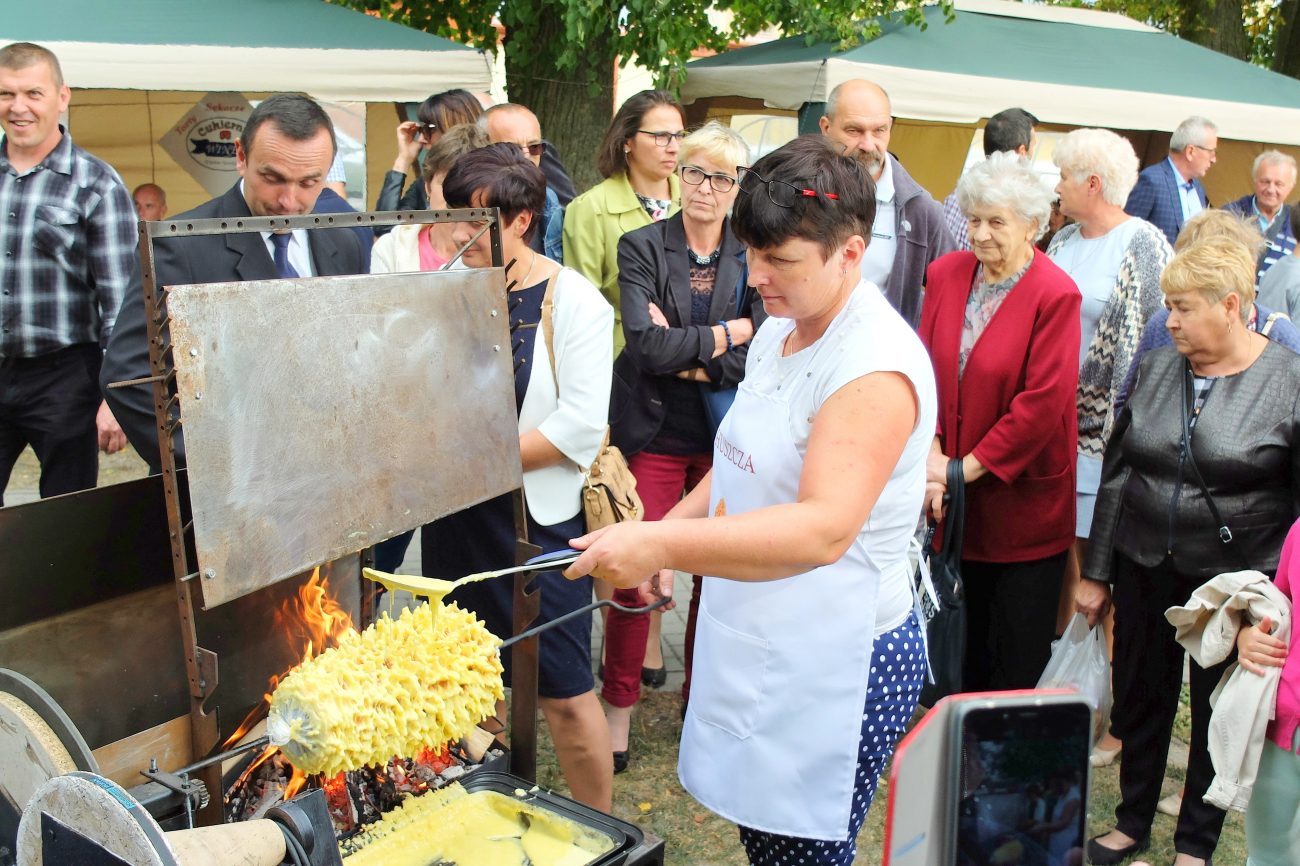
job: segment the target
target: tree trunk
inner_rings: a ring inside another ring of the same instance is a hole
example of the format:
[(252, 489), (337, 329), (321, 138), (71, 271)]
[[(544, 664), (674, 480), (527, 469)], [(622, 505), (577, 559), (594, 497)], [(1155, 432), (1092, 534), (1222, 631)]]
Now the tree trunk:
[(1300, 0), (1282, 0), (1278, 8), (1279, 23), (1272, 64), (1272, 70), (1293, 77), (1300, 78), (1300, 19)]
[(1248, 60), (1250, 55), (1249, 41), (1245, 30), (1242, 0), (1189, 0), (1186, 8), (1187, 12), (1180, 36), (1201, 45), (1242, 60)]
[(578, 54), (578, 68), (557, 70), (556, 58), (566, 38), (563, 3), (543, 1), (533, 21), (508, 23), (504, 46), (508, 96), (511, 101), (527, 106), (538, 116), (544, 137), (557, 147), (579, 193), (602, 180), (595, 167), (595, 154), (613, 113), (615, 62), (612, 32), (594, 33), (584, 41), (584, 50)]

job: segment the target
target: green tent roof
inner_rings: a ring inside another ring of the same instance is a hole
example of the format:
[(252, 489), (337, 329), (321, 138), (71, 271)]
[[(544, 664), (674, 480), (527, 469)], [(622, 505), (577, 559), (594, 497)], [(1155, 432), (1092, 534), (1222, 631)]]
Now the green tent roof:
[(162, 45), (234, 45), (256, 47), (378, 49), (404, 49), (418, 51), (473, 50), (449, 40), (319, 0), (88, 0), (53, 0), (25, 5), (23, 14), (0, 24), (0, 33), (9, 38), (37, 42), (104, 42)]
[(453, 87), (488, 91), (491, 81), (490, 67), (483, 53), (443, 38), (319, 0), (51, 0), (29, 3), (22, 14), (0, 19), (0, 42), (31, 41), (45, 45), (58, 54), (69, 84), (81, 88), (204, 91), (300, 91), (338, 101), (414, 101)]
[[(968, 122), (1019, 104), (1047, 121), (1140, 129), (1171, 128), (1189, 114), (1204, 114), (1223, 126), (1262, 106), (1285, 110), (1285, 116), (1257, 117), (1248, 136), (1225, 129), (1228, 137), (1284, 142), (1300, 136), (1300, 82), (1108, 13), (990, 0), (958, 2), (954, 20), (946, 24), (940, 7), (925, 8), (926, 29), (904, 24), (898, 16), (878, 19), (882, 32), (870, 42), (842, 52), (825, 43), (809, 45), (800, 36), (739, 49), (690, 63), (684, 96), (689, 100), (712, 96), (744, 96), (762, 99), (773, 107), (794, 108), (803, 103), (823, 101), (829, 89), (847, 78), (864, 77), (885, 85), (900, 116)], [(1287, 129), (1274, 128), (1272, 137), (1261, 136), (1268, 126), (1286, 123)], [(747, 73), (755, 79), (752, 87), (744, 84)]]

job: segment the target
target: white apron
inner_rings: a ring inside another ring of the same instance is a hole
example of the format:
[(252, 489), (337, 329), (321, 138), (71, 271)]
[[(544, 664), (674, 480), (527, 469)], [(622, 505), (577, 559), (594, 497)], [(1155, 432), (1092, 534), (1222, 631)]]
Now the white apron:
[[(750, 583), (705, 576), (698, 615), (691, 693), (683, 731), (678, 770), (681, 783), (700, 803), (734, 823), (773, 833), (829, 841), (844, 841), (849, 824), (870, 666), (878, 576), (857, 539), (839, 562), (785, 579)], [(742, 380), (734, 404), (715, 437), (710, 514), (717, 514), (720, 500), (730, 516), (796, 500), (803, 462), (791, 436), (787, 402), (779, 388), (765, 394)]]

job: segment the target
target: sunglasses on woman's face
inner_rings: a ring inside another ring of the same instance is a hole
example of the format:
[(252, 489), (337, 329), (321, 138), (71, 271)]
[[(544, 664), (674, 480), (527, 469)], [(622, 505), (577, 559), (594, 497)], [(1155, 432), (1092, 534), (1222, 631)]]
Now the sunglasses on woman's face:
[(738, 166), (737, 169), (741, 193), (753, 194), (761, 188), (765, 188), (770, 201), (779, 207), (792, 208), (800, 198), (815, 198), (819, 195), (831, 200), (838, 200), (838, 194), (803, 187), (783, 181), (764, 178), (748, 167)]
[(431, 138), (433, 134), (438, 131), (438, 126), (433, 123), (420, 123), (417, 128), (417, 136), (427, 140)]

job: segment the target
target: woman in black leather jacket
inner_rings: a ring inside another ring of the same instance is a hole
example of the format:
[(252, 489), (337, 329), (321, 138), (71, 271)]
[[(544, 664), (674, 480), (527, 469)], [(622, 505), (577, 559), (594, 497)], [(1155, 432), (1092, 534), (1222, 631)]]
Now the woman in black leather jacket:
[[(624, 233), (618, 243), (618, 276), (625, 347), (614, 365), (615, 393), (611, 398), (611, 438), (627, 456), (643, 502), (645, 520), (658, 520), (706, 475), (712, 466), (713, 440), (720, 417), (719, 392), (732, 392), (744, 374), (748, 343), (761, 319), (761, 305), (746, 284), (745, 247), (731, 231), (728, 215), (738, 193), (737, 166), (748, 163), (748, 148), (741, 137), (715, 120), (683, 139), (678, 153), (682, 209), (672, 217)], [(607, 622), (603, 688), (618, 773), (626, 764), (631, 713), (643, 681), (653, 685), (643, 673), (647, 642), (658, 644), (658, 632), (650, 618), (658, 614), (628, 615), (611, 609)], [(696, 581), (688, 617), (684, 699), (689, 691), (693, 640), (700, 583)], [(615, 591), (614, 598), (627, 606), (639, 606), (637, 589)]]
[[(1118, 419), (1106, 450), (1090, 546), (1075, 604), (1094, 623), (1115, 597), (1116, 617), (1113, 679), (1117, 712), (1111, 728), (1124, 743), (1116, 829), (1089, 842), (1088, 859), (1093, 864), (1117, 864), (1146, 846), (1161, 787), (1181, 682), (1182, 650), (1163, 614), (1167, 607), (1184, 604), (1195, 588), (1219, 573), (1251, 569), (1273, 574), (1289, 527), (1296, 517), (1300, 475), (1300, 356), (1245, 327), (1254, 297), (1254, 257), (1242, 243), (1225, 237), (1210, 237), (1178, 253), (1161, 277), (1174, 345), (1150, 351), (1142, 360), (1132, 393)], [(1190, 661), (1192, 730), (1185, 791), (1175, 834), (1176, 866), (1208, 864), (1216, 845), (1225, 813), (1201, 801), (1214, 775), (1207, 746), (1211, 694), (1228, 663), (1205, 669)]]

